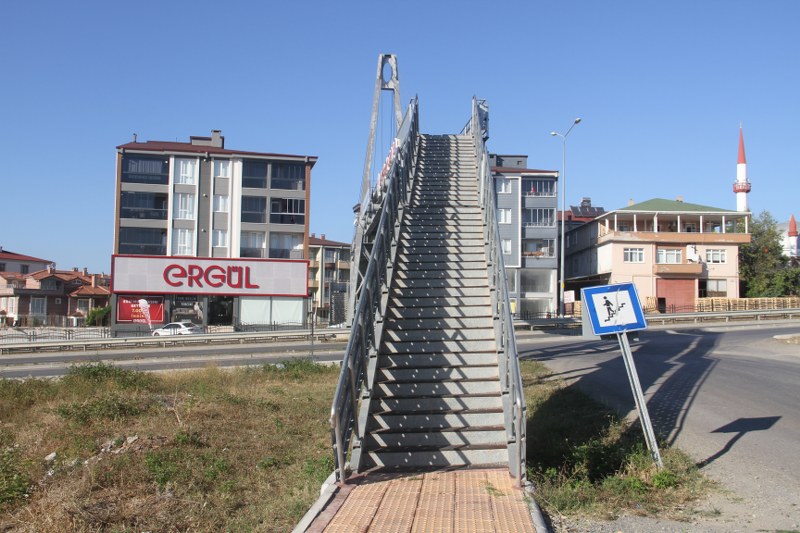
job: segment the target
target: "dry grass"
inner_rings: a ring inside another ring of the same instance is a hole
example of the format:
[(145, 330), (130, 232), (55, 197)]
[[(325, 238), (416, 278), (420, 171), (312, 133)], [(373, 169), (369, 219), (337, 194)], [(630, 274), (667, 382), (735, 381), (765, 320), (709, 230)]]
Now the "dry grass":
[[(333, 468), (327, 417), (339, 370), (297, 360), (282, 368), (271, 367), (150, 374), (132, 372), (105, 365), (78, 366), (63, 380), (0, 381), (0, 531), (39, 532), (77, 532), (290, 531), (317, 498), (321, 484)], [(522, 362), (528, 409), (529, 477), (537, 484), (537, 500), (551, 516), (593, 515), (607, 517), (623, 512), (663, 515), (687, 506), (705, 490), (702, 479), (686, 456), (675, 450), (661, 450), (668, 468), (657, 473), (643, 448), (641, 432), (619, 422), (600, 406), (557, 380), (549, 379), (547, 370), (538, 363)]]
[(710, 484), (701, 474), (691, 458), (679, 450), (659, 445), (664, 467), (659, 471), (644, 444), (644, 438), (639, 424), (629, 424), (618, 419), (614, 413), (589, 398), (573, 386), (566, 386), (563, 381), (550, 379), (548, 369), (539, 363), (524, 360), (521, 365), (528, 409), (528, 475), (536, 487), (537, 501), (551, 517), (570, 516), (587, 516), (606, 519), (623, 514), (655, 515), (681, 520), (686, 519), (686, 510), (710, 490)]
[[(203, 371), (162, 374), (138, 374), (103, 365), (77, 368), (62, 381), (0, 381), (0, 450), (4, 450), (0, 467), (0, 531), (60, 532), (65, 531), (290, 531), (318, 496), (320, 485), (332, 470), (327, 415), (339, 370), (299, 361), (280, 369), (269, 367), (223, 371), (212, 368)], [(52, 452), (57, 454), (53, 461), (44, 460)]]

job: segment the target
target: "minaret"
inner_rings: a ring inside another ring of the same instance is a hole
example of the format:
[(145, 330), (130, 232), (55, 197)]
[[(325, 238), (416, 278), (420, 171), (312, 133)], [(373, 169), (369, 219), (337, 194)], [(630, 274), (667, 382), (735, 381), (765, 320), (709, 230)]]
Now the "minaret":
[(787, 233), (787, 245), (784, 250), (789, 258), (798, 257), (798, 233), (797, 224), (793, 213), (790, 218), (789, 225)]
[(740, 130), (738, 154), (737, 173), (737, 177), (732, 189), (736, 193), (737, 207), (737, 212), (749, 212), (747, 196), (751, 189), (750, 181), (747, 179), (746, 166), (746, 161), (743, 137), (742, 125), (740, 123)]

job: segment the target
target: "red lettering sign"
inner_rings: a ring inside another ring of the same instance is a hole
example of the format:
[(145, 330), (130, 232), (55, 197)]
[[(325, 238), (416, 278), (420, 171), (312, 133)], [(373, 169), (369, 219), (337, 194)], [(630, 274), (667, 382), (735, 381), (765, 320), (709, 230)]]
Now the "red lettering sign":
[(176, 264), (171, 264), (163, 270), (163, 280), (172, 287), (181, 287), (185, 284), (189, 287), (204, 287), (203, 281), (210, 287), (217, 288), (225, 286), (236, 289), (246, 288), (251, 289), (259, 289), (259, 285), (252, 282), (250, 276), (251, 271), (250, 267), (232, 266), (224, 267), (217, 265), (212, 265), (205, 268), (196, 264), (191, 264), (186, 267)]

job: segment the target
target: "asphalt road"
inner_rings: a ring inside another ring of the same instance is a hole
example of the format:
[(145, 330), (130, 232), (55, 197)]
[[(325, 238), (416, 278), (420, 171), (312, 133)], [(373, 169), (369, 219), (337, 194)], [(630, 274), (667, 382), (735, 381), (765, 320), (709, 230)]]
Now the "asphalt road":
[[(708, 513), (715, 516), (709, 531), (800, 530), (800, 345), (774, 339), (775, 335), (800, 334), (800, 324), (786, 327), (770, 326), (641, 331), (639, 341), (631, 343), (634, 358), (656, 433), (694, 458), (708, 476), (721, 484), (722, 491), (715, 494), (707, 504)], [(543, 362), (556, 376), (566, 379), (595, 398), (617, 409), (621, 414), (636, 417), (635, 406), (617, 341), (553, 340), (533, 340), (518, 339), (521, 356)]]

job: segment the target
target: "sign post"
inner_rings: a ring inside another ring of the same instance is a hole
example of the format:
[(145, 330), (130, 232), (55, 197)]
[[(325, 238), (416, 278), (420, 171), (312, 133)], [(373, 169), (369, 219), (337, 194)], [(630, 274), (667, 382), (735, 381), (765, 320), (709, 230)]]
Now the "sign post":
[(623, 284), (610, 285), (586, 288), (582, 289), (582, 298), (594, 335), (605, 335), (616, 334), (620, 347), (647, 445), (653, 459), (660, 469), (663, 465), (654, 431), (632, 355), (627, 332), (641, 330), (647, 327), (642, 308), (635, 287), (631, 282)]

